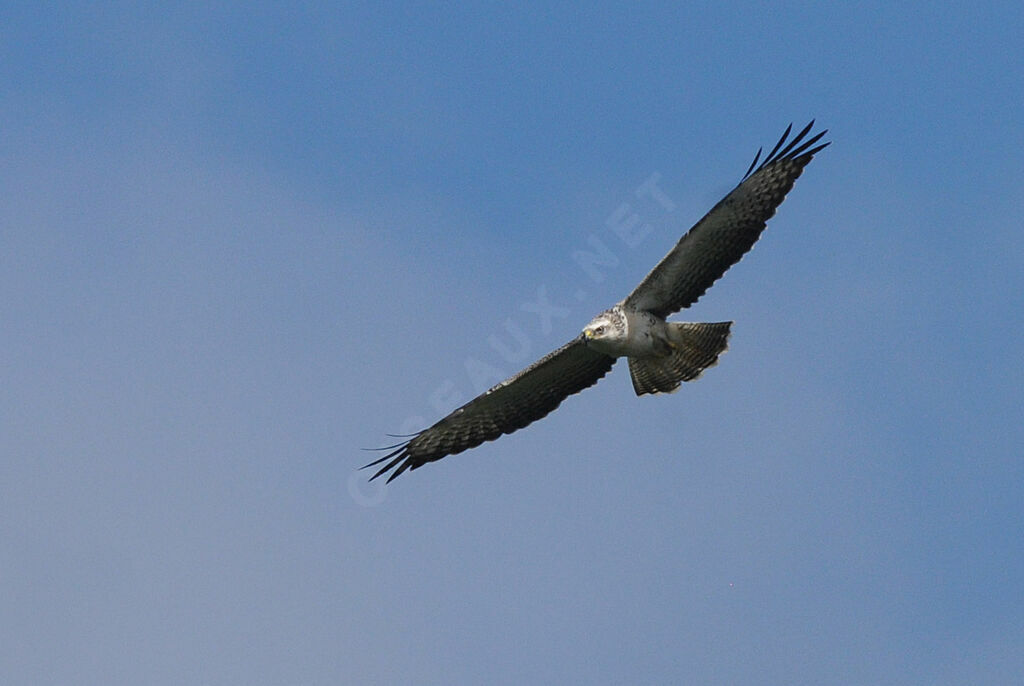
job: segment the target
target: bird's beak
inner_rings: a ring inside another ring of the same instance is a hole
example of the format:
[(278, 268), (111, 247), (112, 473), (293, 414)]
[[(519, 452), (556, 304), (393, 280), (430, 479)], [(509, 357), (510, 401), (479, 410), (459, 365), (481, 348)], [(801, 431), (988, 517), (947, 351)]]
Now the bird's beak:
[(583, 330), (583, 334), (584, 338), (588, 340), (592, 339), (594, 334), (592, 329), (587, 328)]

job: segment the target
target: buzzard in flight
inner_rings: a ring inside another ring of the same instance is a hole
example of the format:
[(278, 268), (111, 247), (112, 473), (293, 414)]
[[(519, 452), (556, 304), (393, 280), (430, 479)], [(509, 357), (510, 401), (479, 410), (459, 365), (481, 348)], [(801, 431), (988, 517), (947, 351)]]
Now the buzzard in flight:
[(524, 427), (552, 412), (565, 398), (597, 383), (612, 367), (618, 357), (626, 357), (636, 395), (677, 391), (681, 382), (694, 380), (726, 350), (731, 322), (711, 323), (666, 322), (667, 316), (691, 305), (752, 247), (806, 165), (829, 143), (817, 144), (827, 130), (807, 138), (814, 120), (787, 143), (792, 124), (759, 166), (760, 149), (740, 183), (683, 236), (672, 249), (625, 299), (597, 316), (575, 338), (512, 377), (500, 383), (406, 441), (380, 450), (392, 451), (363, 468), (385, 463), (370, 479), (374, 479), (392, 470), (388, 482), (406, 471), (477, 446)]

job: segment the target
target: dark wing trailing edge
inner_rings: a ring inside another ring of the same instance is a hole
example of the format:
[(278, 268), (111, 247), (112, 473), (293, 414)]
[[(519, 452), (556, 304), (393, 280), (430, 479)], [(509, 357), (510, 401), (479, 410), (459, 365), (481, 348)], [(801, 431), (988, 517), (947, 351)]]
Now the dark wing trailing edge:
[(815, 146), (828, 130), (804, 140), (814, 124), (813, 120), (787, 144), (792, 125), (788, 127), (782, 137), (760, 165), (756, 166), (761, 154), (760, 149), (740, 183), (681, 238), (674, 248), (665, 256), (624, 301), (627, 308), (649, 311), (660, 317), (665, 317), (692, 304), (753, 246), (799, 176), (815, 154), (827, 146), (828, 142)]
[(587, 347), (582, 337), (577, 337), (512, 377), (490, 389), (409, 440), (383, 449), (393, 451), (362, 469), (385, 463), (372, 477), (371, 481), (391, 470), (396, 469), (388, 478), (388, 483), (408, 469), (413, 469), (452, 454), (456, 454), (524, 427), (550, 413), (567, 397), (593, 385), (612, 368), (616, 359)]

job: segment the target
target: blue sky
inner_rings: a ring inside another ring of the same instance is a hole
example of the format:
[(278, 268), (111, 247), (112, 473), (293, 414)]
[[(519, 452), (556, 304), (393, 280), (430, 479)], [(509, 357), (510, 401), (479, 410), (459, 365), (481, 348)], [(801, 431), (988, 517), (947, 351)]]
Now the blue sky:
[[(74, 3), (4, 7), (0, 20), (0, 442), (0, 677), (7, 684), (663, 683), (1015, 684), (1024, 679), (1024, 401), (1024, 305), (1021, 7), (1011, 2), (960, 5), (654, 4), (528, 9), (488, 2), (469, 9), (370, 3), (331, 8), (257, 3)], [(624, 296), (689, 226), (738, 180), (757, 148), (814, 116), (834, 143), (811, 164), (755, 249), (681, 319), (736, 320), (730, 352), (698, 382), (669, 397), (634, 398), (624, 366), (531, 428), (404, 476), (385, 489), (353, 472), (387, 436), (433, 422), (498, 374), (508, 374), (576, 334), (592, 315)], [(607, 227), (611, 217), (636, 215), (651, 231), (630, 247)], [(595, 275), (578, 258), (597, 242), (611, 254)], [(636, 194), (653, 176), (671, 203)]]

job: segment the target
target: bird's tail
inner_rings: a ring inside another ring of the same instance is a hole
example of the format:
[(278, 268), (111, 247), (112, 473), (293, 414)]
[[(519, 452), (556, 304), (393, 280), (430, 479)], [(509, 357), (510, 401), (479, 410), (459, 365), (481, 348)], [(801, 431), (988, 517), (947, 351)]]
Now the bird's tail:
[(708, 368), (716, 364), (720, 355), (727, 349), (732, 322), (708, 323), (689, 323), (667, 322), (671, 352), (665, 356), (628, 359), (634, 390), (638, 396), (649, 393), (670, 393), (676, 391), (682, 382), (696, 379)]

